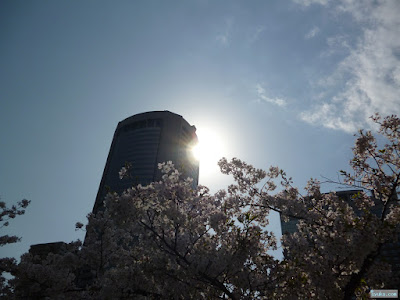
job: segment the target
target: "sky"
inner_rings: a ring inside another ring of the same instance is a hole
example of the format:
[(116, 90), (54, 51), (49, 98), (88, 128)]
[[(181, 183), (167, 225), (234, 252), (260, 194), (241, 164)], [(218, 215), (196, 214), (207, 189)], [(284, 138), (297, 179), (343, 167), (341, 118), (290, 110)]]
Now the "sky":
[[(3, 247), (0, 256), (19, 256), (28, 250), (31, 244), (82, 239), (85, 233), (75, 231), (75, 222), (85, 222), (86, 216), (92, 209), (114, 132), (119, 121), (138, 113), (156, 110), (168, 110), (183, 116), (189, 123), (196, 126), (199, 138), (212, 152), (207, 161), (200, 161), (200, 183), (209, 187), (213, 193), (233, 182), (230, 177), (219, 173), (216, 163), (218, 157), (237, 157), (259, 168), (267, 169), (271, 165), (282, 167), (301, 191), (311, 177), (337, 179), (338, 170), (347, 170), (357, 129), (372, 128), (368, 117), (377, 112), (386, 115), (400, 113), (400, 100), (397, 95), (400, 85), (400, 1), (340, 0), (209, 1), (205, 0), (177, 1), (36, 1), (2, 0), (0, 6), (0, 196), (9, 205), (25, 198), (32, 201), (24, 216), (17, 217), (1, 234), (14, 234), (23, 238), (20, 243)], [(280, 237), (279, 217), (272, 215), (270, 221), (272, 230)], [(324, 192), (338, 187), (322, 185)]]

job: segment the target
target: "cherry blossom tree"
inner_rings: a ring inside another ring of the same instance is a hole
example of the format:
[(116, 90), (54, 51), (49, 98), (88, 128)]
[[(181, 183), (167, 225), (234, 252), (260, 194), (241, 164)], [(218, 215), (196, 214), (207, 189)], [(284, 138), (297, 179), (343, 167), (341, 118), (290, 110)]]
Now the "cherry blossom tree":
[[(387, 242), (395, 240), (399, 234), (400, 209), (397, 198), (400, 173), (399, 139), (400, 121), (395, 115), (382, 119), (377, 115), (372, 118), (380, 127), (381, 147), (370, 131), (360, 131), (353, 149), (354, 157), (350, 163), (353, 173), (342, 172), (344, 185), (361, 188), (349, 202), (332, 193), (321, 193), (320, 182), (311, 178), (303, 196), (285, 173), (276, 166), (264, 171), (235, 158), (229, 161), (223, 157), (219, 163), (222, 173), (233, 176), (235, 183), (213, 195), (203, 186), (193, 187), (191, 178), (184, 179), (171, 162), (158, 165), (163, 174), (162, 180), (146, 186), (133, 186), (119, 195), (115, 193), (108, 194), (101, 209), (95, 214), (88, 214), (88, 225), (77, 223), (77, 229), (86, 229), (86, 238), (82, 246), (79, 242), (67, 245), (57, 253), (51, 253), (43, 258), (30, 254), (23, 255), (16, 275), (15, 292), (18, 297), (59, 297), (78, 299), (274, 299), (350, 299), (355, 296), (366, 297), (370, 288), (393, 288), (396, 281), (390, 265), (382, 259), (382, 249)], [(285, 252), (284, 260), (279, 261), (270, 254), (270, 250), (276, 249), (276, 237), (266, 229), (270, 210), (280, 212), (283, 218), (294, 218), (298, 220), (298, 232), (284, 236), (282, 242)], [(129, 176), (129, 164), (120, 173), (120, 177)]]
[[(164, 175), (162, 181), (153, 183), (144, 187), (140, 185), (127, 190), (122, 195), (110, 194), (106, 198), (104, 211), (100, 211), (97, 216), (89, 216), (94, 219), (89, 223), (86, 243), (92, 252), (89, 256), (96, 259), (92, 263), (96, 272), (96, 278), (101, 280), (102, 293), (124, 296), (142, 296), (168, 298), (216, 298), (225, 296), (234, 299), (246, 298), (254, 299), (262, 288), (273, 284), (266, 275), (267, 270), (273, 269), (277, 262), (267, 251), (276, 247), (273, 235), (264, 228), (267, 223), (266, 212), (260, 210), (261, 216), (242, 204), (251, 197), (242, 195), (235, 199), (222, 191), (211, 197), (206, 187), (200, 186), (194, 189), (191, 179), (180, 180), (180, 172), (175, 169), (172, 162), (159, 165)], [(264, 171), (252, 169), (250, 185), (255, 185), (267, 175)]]
[(355, 195), (350, 203), (332, 193), (328, 194), (321, 194), (319, 181), (311, 180), (306, 189), (308, 194), (303, 197), (292, 187), (290, 180), (284, 180), (284, 185), (288, 188), (275, 199), (279, 201), (275, 205), (285, 215), (299, 219), (298, 232), (284, 237), (283, 246), (288, 250), (288, 257), (280, 264), (282, 275), (288, 276), (282, 286), (290, 294), (296, 290), (303, 298), (314, 297), (324, 299), (351, 299), (355, 295), (365, 297), (369, 289), (388, 288), (399, 286), (400, 282), (399, 274), (391, 274), (391, 268), (382, 255), (382, 250), (388, 242), (397, 241), (399, 234), (400, 208), (398, 198), (400, 178), (400, 148), (399, 144), (400, 128), (400, 119), (395, 116), (389, 116), (382, 120), (378, 114), (371, 118), (379, 127), (381, 147), (370, 131), (359, 130), (353, 151), (354, 157), (350, 162), (353, 172), (341, 171), (347, 186), (361, 188), (360, 192)]
[[(8, 281), (4, 275), (6, 273), (10, 273), (12, 274), (15, 270), (17, 263), (15, 258), (0, 258), (0, 298), (9, 297), (12, 293), (12, 289)], [(25, 208), (29, 205), (30, 201), (24, 199), (15, 205), (10, 206), (12, 207), (7, 207), (5, 202), (0, 201), (0, 229), (9, 225), (9, 221), (19, 215), (23, 215), (25, 212)], [(0, 247), (13, 243), (20, 241), (20, 238), (16, 236), (2, 235), (0, 238)]]

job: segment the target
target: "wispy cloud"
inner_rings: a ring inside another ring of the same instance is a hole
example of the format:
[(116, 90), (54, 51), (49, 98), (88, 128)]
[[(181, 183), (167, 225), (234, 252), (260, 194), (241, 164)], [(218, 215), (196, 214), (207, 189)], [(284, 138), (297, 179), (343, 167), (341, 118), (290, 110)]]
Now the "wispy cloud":
[(261, 27), (257, 27), (253, 34), (250, 38), (249, 43), (252, 44), (258, 40), (260, 36), (266, 29), (264, 26), (259, 26)]
[(314, 109), (300, 113), (300, 118), (304, 121), (308, 123), (333, 129), (342, 130), (350, 133), (354, 133), (360, 128), (362, 123), (351, 117), (346, 114), (342, 114), (342, 110), (338, 108), (338, 106), (331, 103), (322, 103), (312, 107)]
[(310, 6), (312, 4), (317, 4), (324, 5), (329, 4), (327, 3), (331, 0), (293, 0), (293, 2), (294, 2), (301, 5), (306, 6)]
[(278, 97), (272, 98), (267, 96), (266, 93), (265, 89), (260, 85), (262, 84), (257, 84), (256, 87), (256, 91), (258, 96), (257, 101), (258, 102), (264, 102), (273, 104), (281, 107), (285, 107), (287, 104), (286, 100), (285, 100), (281, 98), (276, 98)]
[(218, 42), (225, 46), (229, 44), (229, 35), (227, 34), (221, 34), (217, 36), (216, 39)]
[(322, 52), (320, 56), (323, 57), (327, 57), (331, 56), (335, 54), (348, 54), (352, 50), (350, 44), (350, 36), (341, 34), (333, 36), (326, 38), (326, 42), (328, 46), (328, 50)]
[(320, 29), (316, 26), (315, 26), (305, 35), (305, 39), (310, 39), (315, 37), (320, 31)]
[[(340, 45), (347, 55), (337, 66), (336, 70), (329, 76), (320, 80), (320, 84), (335, 86), (336, 90), (333, 96), (318, 103), (300, 114), (301, 118), (309, 123), (336, 129), (352, 132), (361, 127), (368, 127), (368, 118), (377, 111), (383, 115), (400, 113), (400, 38), (400, 1), (390, 0), (378, 2), (370, 0), (341, 0), (336, 7), (337, 12), (345, 12), (351, 14), (356, 22), (360, 22), (363, 27), (362, 35), (354, 46), (350, 46), (344, 38), (337, 38), (330, 41), (333, 47)], [(316, 3), (320, 1), (310, 1)]]
[(228, 46), (230, 44), (231, 38), (231, 34), (232, 28), (234, 21), (232, 17), (231, 17), (224, 19), (224, 24), (222, 29), (221, 31), (216, 37), (217, 42), (218, 42), (224, 46)]

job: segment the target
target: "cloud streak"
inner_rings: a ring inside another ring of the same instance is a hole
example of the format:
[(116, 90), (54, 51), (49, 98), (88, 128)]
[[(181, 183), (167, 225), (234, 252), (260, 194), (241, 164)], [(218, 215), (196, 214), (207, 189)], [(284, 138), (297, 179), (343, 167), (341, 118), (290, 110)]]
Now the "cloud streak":
[(228, 46), (230, 44), (232, 27), (234, 22), (233, 18), (226, 18), (224, 22), (224, 27), (221, 33), (216, 36), (216, 40), (221, 44), (224, 46)]
[(263, 26), (261, 26), (257, 28), (252, 35), (250, 39), (249, 43), (252, 44), (257, 41), (260, 38), (261, 34), (267, 29)]
[(301, 5), (305, 6), (309, 6), (313, 4), (317, 4), (324, 5), (328, 4), (329, 0), (293, 0), (293, 2), (294, 2)]
[(280, 107), (285, 107), (287, 104), (286, 100), (285, 100), (281, 98), (276, 98), (278, 97), (272, 98), (267, 96), (266, 93), (265, 89), (259, 84), (256, 85), (256, 90), (258, 97), (257, 102), (263, 102), (272, 104), (276, 105)]
[(320, 31), (320, 29), (316, 26), (315, 26), (305, 35), (305, 39), (310, 39), (315, 37)]

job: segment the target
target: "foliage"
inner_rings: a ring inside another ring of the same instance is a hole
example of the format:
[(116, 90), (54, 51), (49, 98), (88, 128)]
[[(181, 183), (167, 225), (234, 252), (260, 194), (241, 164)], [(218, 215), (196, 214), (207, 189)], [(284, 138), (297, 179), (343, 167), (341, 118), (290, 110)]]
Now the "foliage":
[[(377, 115), (372, 119), (380, 125), (380, 133), (388, 143), (379, 148), (371, 132), (359, 131), (354, 149), (354, 158), (350, 163), (354, 173), (343, 172), (345, 184), (362, 188), (349, 202), (333, 193), (322, 194), (319, 181), (311, 179), (306, 188), (306, 195), (301, 195), (284, 172), (277, 167), (272, 167), (266, 172), (234, 158), (229, 162), (223, 158), (219, 163), (222, 172), (233, 176), (235, 183), (213, 195), (203, 186), (193, 187), (191, 178), (183, 179), (171, 162), (158, 165), (163, 174), (162, 180), (146, 186), (134, 186), (121, 194), (109, 193), (102, 208), (95, 214), (89, 214), (85, 242), (66, 245), (62, 251), (42, 258), (29, 254), (23, 255), (16, 278), (16, 296), (21, 297), (56, 297), (90, 299), (219, 299), (350, 299), (354, 296), (365, 298), (370, 288), (393, 288), (396, 281), (388, 265), (381, 260), (382, 248), (386, 242), (395, 240), (399, 233), (400, 209), (397, 199), (400, 172), (399, 119), (393, 115), (383, 120)], [(282, 244), (285, 250), (285, 258), (280, 262), (269, 254), (269, 250), (276, 249), (276, 238), (266, 228), (270, 210), (278, 211), (286, 218), (295, 218), (299, 220), (297, 233), (283, 236)], [(129, 166), (125, 166), (120, 175), (129, 175)], [(77, 223), (77, 229), (83, 229), (83, 223)], [(277, 192), (278, 182), (283, 190)]]
[[(23, 215), (25, 212), (25, 208), (29, 205), (30, 201), (24, 199), (16, 204), (18, 205), (12, 205), (11, 208), (6, 206), (6, 202), (0, 201), (0, 228), (7, 227), (9, 224), (10, 219), (14, 219), (17, 215)], [(12, 294), (12, 290), (5, 276), (5, 273), (14, 273), (17, 263), (14, 258), (0, 258), (0, 298), (4, 298), (9, 296)], [(19, 242), (20, 238), (16, 236), (2, 235), (0, 238), (0, 248), (8, 244)]]

